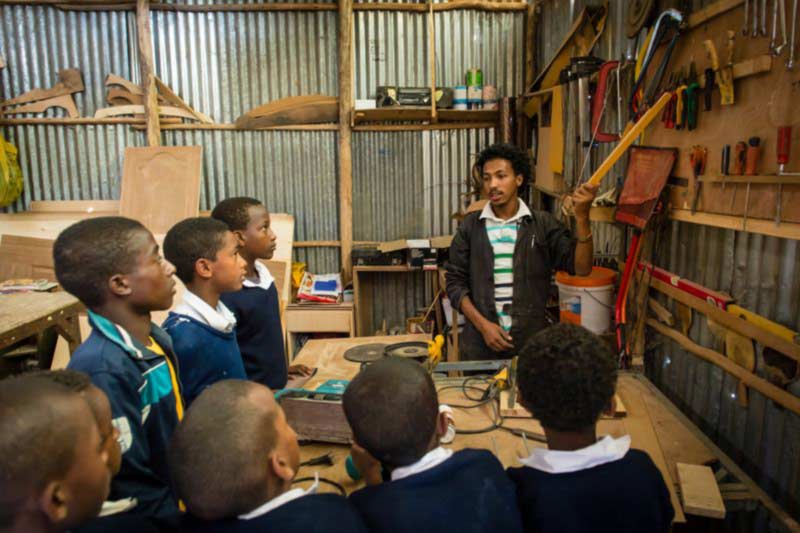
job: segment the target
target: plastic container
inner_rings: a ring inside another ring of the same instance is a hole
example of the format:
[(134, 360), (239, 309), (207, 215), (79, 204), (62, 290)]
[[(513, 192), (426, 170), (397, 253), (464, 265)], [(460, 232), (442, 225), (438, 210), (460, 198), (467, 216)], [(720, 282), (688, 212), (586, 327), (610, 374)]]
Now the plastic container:
[(461, 110), (467, 110), (467, 86), (456, 86), (454, 89), (454, 109)]
[(580, 325), (596, 334), (608, 333), (611, 329), (614, 306), (614, 290), (616, 278), (616, 272), (610, 269), (601, 267), (594, 267), (591, 274), (587, 277), (571, 276), (565, 272), (557, 272), (556, 277), (556, 283), (559, 289), (560, 321)]

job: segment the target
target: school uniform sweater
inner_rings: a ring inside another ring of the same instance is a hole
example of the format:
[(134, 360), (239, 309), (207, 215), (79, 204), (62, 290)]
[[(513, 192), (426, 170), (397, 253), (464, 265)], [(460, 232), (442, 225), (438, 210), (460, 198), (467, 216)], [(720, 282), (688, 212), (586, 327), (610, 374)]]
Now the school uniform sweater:
[(282, 389), (287, 385), (288, 373), (280, 315), (279, 299), (276, 286), (266, 266), (256, 260), (255, 266), (260, 278), (257, 283), (246, 279), (241, 290), (223, 294), (221, 299), (234, 315), (237, 321), (236, 336), (246, 372), (249, 379), (267, 386), (273, 390)]
[(440, 464), (396, 480), (396, 469), (393, 473), (394, 480), (366, 487), (350, 495), (350, 499), (358, 510), (367, 526), (373, 532), (419, 533), (449, 531), (461, 533), (500, 531), (507, 533), (520, 532), (522, 527), (516, 503), (514, 486), (503, 470), (502, 466), (492, 454), (484, 450), (465, 449), (455, 453)]
[[(674, 515), (669, 492), (660, 472), (646, 453), (635, 449), (626, 449), (622, 457), (606, 462), (602, 460), (576, 467), (578, 469), (557, 467), (548, 472), (535, 467), (508, 468), (508, 474), (517, 486), (517, 500), (526, 532), (551, 533), (611, 533), (668, 532)], [(584, 458), (591, 457), (592, 451), (582, 450)], [(563, 457), (570, 452), (556, 452)], [(595, 446), (602, 446), (602, 441)]]
[(88, 310), (92, 332), (88, 339), (75, 351), (67, 368), (88, 374), (93, 384), (105, 392), (111, 405), (113, 423), (120, 433), (119, 439), (122, 453), (121, 471), (112, 479), (109, 500), (136, 499), (136, 504), (131, 513), (168, 519), (178, 513), (177, 503), (170, 492), (170, 477), (167, 459), (167, 449), (171, 435), (183, 414), (183, 406), (180, 387), (176, 374), (178, 365), (169, 336), (155, 324), (151, 325), (150, 337), (156, 344), (148, 348), (132, 338), (124, 328)]
[(179, 531), (186, 533), (280, 533), (292, 532), (313, 533), (367, 533), (367, 530), (357, 512), (345, 498), (332, 494), (311, 494), (296, 498), (264, 513), (248, 518), (239, 517), (207, 522), (202, 521), (190, 515), (184, 517)]
[(175, 312), (170, 312), (162, 327), (172, 339), (174, 349), (179, 361), (180, 377), (184, 392), (184, 398), (188, 406), (207, 387), (218, 381), (226, 379), (247, 379), (235, 334), (235, 321), (232, 316), (226, 318), (227, 309), (221, 305), (216, 311), (187, 290), (184, 302)]

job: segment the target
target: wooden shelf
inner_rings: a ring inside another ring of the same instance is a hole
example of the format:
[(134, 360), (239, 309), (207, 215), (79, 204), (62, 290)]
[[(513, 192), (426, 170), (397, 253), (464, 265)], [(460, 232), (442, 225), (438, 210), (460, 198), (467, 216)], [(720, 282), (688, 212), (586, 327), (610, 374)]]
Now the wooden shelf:
[(383, 265), (379, 266), (354, 266), (353, 268), (354, 272), (423, 272), (423, 269), (413, 269), (406, 265), (388, 265), (384, 266)]
[[(373, 109), (353, 110), (353, 124), (357, 125), (367, 123), (384, 122), (432, 122), (433, 118), (429, 107), (398, 106)], [(499, 117), (499, 110), (464, 110), (442, 109), (437, 111), (437, 119), (442, 123), (457, 123), (490, 124), (494, 128)]]
[(669, 219), (690, 223), (760, 234), (796, 240), (800, 240), (800, 223), (782, 222), (778, 225), (772, 220), (748, 218), (746, 226), (742, 217), (700, 212), (692, 214), (690, 210), (678, 209), (671, 209), (669, 215)]

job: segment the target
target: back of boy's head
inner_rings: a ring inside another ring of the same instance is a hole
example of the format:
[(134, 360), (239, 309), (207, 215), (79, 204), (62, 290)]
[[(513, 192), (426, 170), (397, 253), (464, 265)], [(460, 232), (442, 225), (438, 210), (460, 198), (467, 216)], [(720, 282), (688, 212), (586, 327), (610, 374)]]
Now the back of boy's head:
[(84, 402), (78, 394), (62, 385), (36, 376), (23, 375), (4, 379), (0, 383), (0, 528), (10, 527), (29, 499), (38, 497), (48, 483), (63, 478), (71, 468), (76, 452), (76, 440), (84, 425), (76, 419), (74, 402)]
[(77, 222), (60, 233), (53, 246), (53, 253), (56, 277), (65, 290), (74, 295), (90, 308), (100, 306), (105, 302), (108, 280), (116, 274), (129, 273), (134, 270), (138, 255), (142, 252), (135, 244), (134, 239), (142, 233), (149, 232), (139, 221), (115, 216), (88, 219)]
[[(269, 389), (257, 383), (240, 380), (222, 380), (205, 389), (193, 403), (172, 437), (169, 449), (170, 468), (177, 493), (192, 514), (205, 520), (216, 520), (249, 512), (262, 504), (268, 487), (270, 454), (277, 444), (276, 422), (277, 406)], [(260, 394), (257, 400), (250, 395), (265, 391), (270, 394)]]
[(436, 432), (438, 409), (438, 395), (431, 377), (417, 361), (397, 357), (387, 357), (367, 366), (350, 383), (343, 396), (343, 407), (356, 442), (382, 463), (392, 468), (404, 466), (414, 463), (427, 453)]
[(169, 230), (164, 239), (164, 254), (167, 260), (175, 266), (178, 278), (185, 283), (191, 282), (194, 278), (196, 261), (202, 259), (215, 260), (218, 252), (224, 245), (225, 235), (229, 230), (227, 225), (216, 219), (204, 217), (186, 219), (178, 223)]
[(617, 361), (610, 348), (598, 337), (580, 326), (562, 323), (543, 330), (531, 337), (519, 355), (517, 379), (521, 402), (545, 428), (562, 431), (579, 431), (593, 426), (603, 411), (609, 408), (615, 391), (617, 375)]
[(262, 202), (254, 198), (248, 197), (232, 197), (224, 200), (217, 204), (211, 214), (212, 218), (225, 222), (231, 231), (238, 231), (245, 230), (250, 221), (248, 211), (250, 207), (263, 206)]

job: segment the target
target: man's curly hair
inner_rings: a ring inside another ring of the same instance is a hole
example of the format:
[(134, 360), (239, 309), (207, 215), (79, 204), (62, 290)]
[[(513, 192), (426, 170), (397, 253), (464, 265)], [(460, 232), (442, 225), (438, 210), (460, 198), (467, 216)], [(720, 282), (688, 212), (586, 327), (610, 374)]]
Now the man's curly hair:
[(478, 192), (482, 186), (481, 180), (484, 166), (488, 161), (496, 159), (504, 159), (510, 162), (515, 175), (523, 175), (523, 182), (518, 191), (522, 197), (532, 179), (531, 159), (528, 153), (523, 149), (511, 144), (505, 143), (497, 143), (487, 147), (480, 152), (477, 157), (473, 169), (473, 179)]
[(562, 431), (577, 431), (594, 425), (603, 411), (608, 408), (615, 392), (617, 377), (617, 366), (615, 356), (609, 347), (595, 335), (580, 326), (562, 323), (543, 330), (531, 337), (519, 354), (518, 369), (518, 384), (521, 402), (544, 427)]

